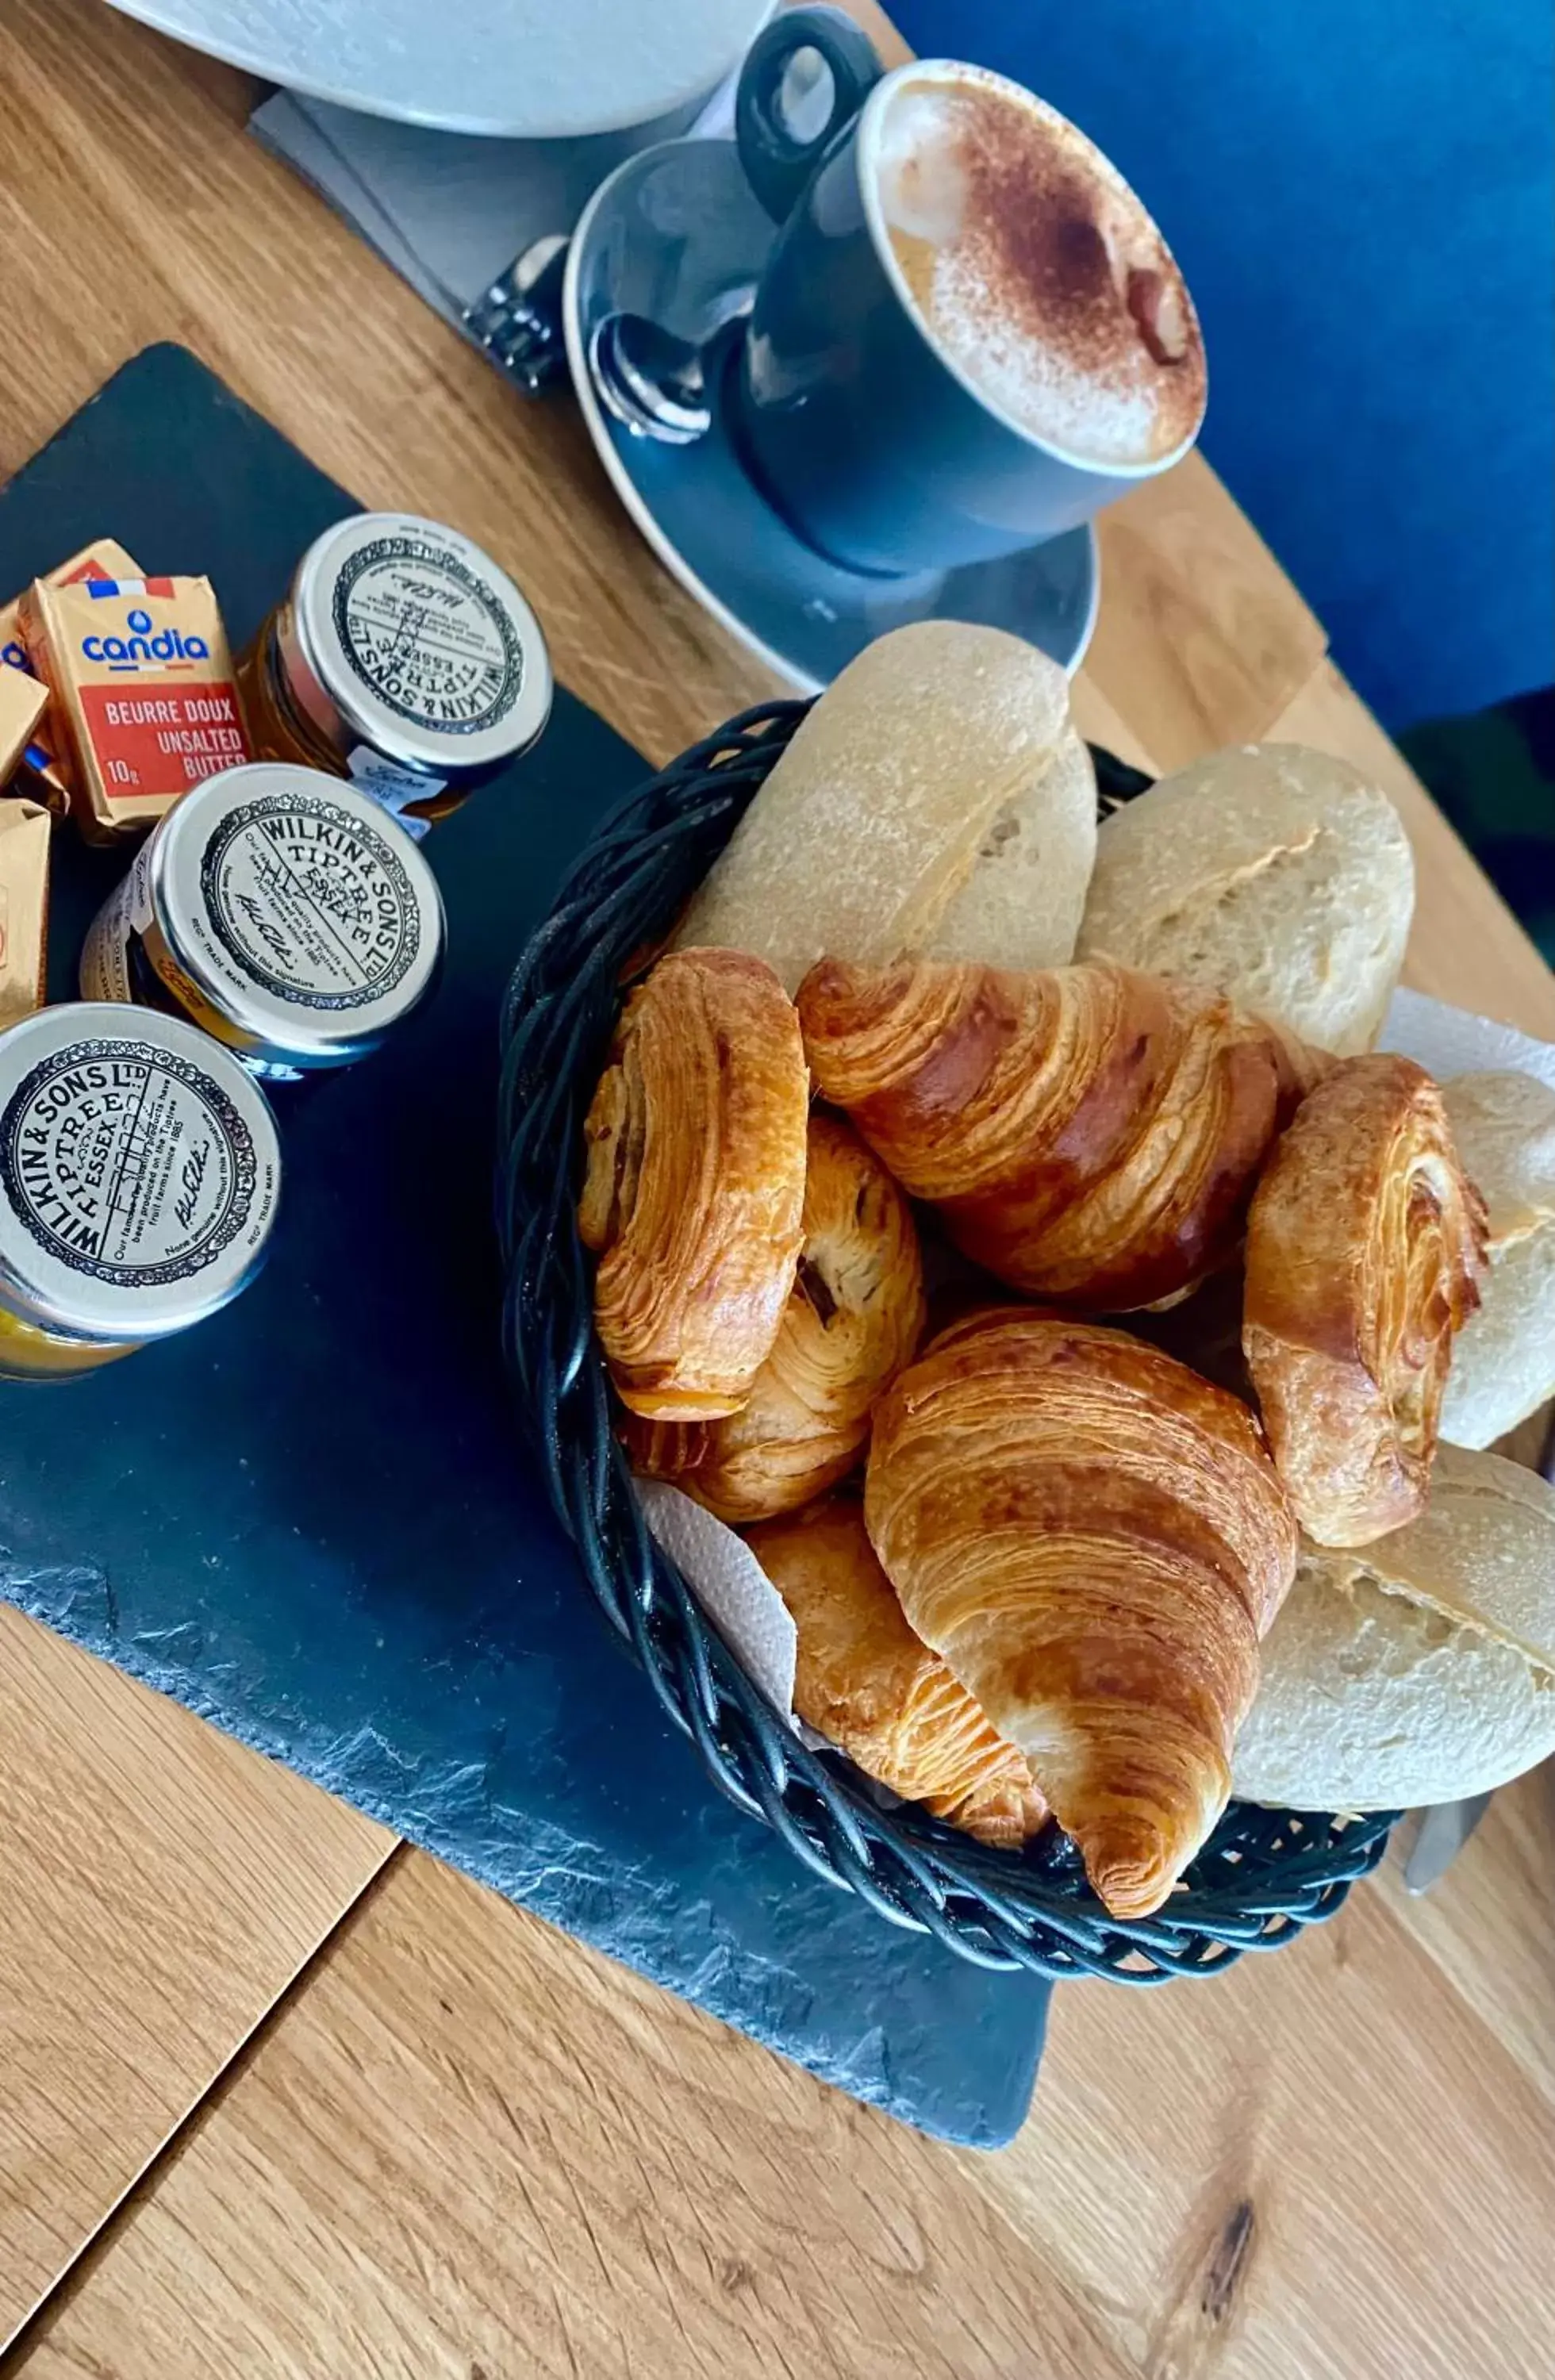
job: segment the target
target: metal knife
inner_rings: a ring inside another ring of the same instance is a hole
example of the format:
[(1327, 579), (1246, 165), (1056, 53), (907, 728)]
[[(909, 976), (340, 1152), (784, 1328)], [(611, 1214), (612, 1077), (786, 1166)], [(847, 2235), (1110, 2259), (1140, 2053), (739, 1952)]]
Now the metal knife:
[(1488, 1791), (1455, 1802), (1427, 1808), (1420, 1814), (1420, 1825), (1405, 1862), (1403, 1878), (1406, 1890), (1416, 1895), (1428, 1891), (1440, 1878), (1478, 1824), (1493, 1796)]

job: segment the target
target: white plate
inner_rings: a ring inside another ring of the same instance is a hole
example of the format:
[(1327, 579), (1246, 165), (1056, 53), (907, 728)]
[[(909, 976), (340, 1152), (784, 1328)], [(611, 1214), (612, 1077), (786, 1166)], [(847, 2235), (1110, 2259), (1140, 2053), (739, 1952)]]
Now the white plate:
[(111, 0), (112, 6), (174, 38), (304, 94), (416, 124), (473, 134), (526, 139), (569, 138), (652, 122), (700, 99), (735, 65), (771, 7), (771, 0)]

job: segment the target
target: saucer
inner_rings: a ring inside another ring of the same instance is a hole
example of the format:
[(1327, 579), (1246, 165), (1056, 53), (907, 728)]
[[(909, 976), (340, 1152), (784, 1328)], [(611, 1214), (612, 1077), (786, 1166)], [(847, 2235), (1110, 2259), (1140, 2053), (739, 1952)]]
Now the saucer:
[(788, 527), (743, 470), (714, 398), (712, 429), (695, 444), (671, 445), (626, 428), (600, 404), (587, 358), (597, 326), (616, 311), (642, 315), (699, 346), (735, 343), (777, 232), (747, 186), (732, 141), (681, 139), (627, 159), (596, 190), (573, 233), (562, 300), (566, 349), (578, 401), (605, 468), (637, 527), (673, 575), (756, 657), (806, 691), (819, 691), (874, 638), (908, 622), (935, 616), (995, 625), (1022, 637), (1072, 672), (1085, 655), (1099, 596), (1096, 540), (1088, 526), (997, 561), (895, 579), (854, 572), (827, 561)]

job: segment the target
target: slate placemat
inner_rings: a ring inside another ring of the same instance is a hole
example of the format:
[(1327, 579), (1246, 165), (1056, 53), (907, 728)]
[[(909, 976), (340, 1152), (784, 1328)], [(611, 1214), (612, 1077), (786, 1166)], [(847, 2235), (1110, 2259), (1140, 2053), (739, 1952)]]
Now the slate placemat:
[[(287, 1172), (274, 1255), (261, 1281), (228, 1312), (178, 1341), (62, 1387), (0, 1386), (0, 1595), (504, 1892), (855, 2094), (929, 2130), (983, 2146), (1005, 2141), (1025, 2115), (1039, 2054), (1049, 1991), (1036, 1978), (987, 1975), (883, 1922), (800, 1869), (769, 1832), (723, 1802), (599, 1617), (514, 1435), (498, 1356), (491, 1192), (498, 1005), (508, 971), (579, 840), (644, 770), (639, 756), (565, 691), (540, 747), (427, 841), (449, 907), (450, 963), (436, 1000), (372, 1062), (279, 1098)], [(6, 593), (95, 536), (113, 535), (152, 573), (209, 572), (239, 647), (281, 592), (305, 543), (354, 503), (182, 349), (161, 346), (136, 358), (0, 495), (0, 586)], [(50, 990), (69, 998), (83, 927), (121, 864), (58, 834)]]

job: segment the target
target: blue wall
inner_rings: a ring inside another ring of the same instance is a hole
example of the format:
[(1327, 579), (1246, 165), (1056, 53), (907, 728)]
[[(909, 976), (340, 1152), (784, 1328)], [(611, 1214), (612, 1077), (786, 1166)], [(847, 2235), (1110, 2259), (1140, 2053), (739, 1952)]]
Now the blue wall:
[(1555, 14), (1548, 0), (895, 0), (892, 14), (919, 54), (963, 55), (1014, 75), (1071, 116), (1115, 159), (1160, 219), (1189, 277), (1206, 330), (1212, 389), (1204, 448), (1330, 629), (1336, 657), (1390, 724), (1474, 708), (1555, 678)]

